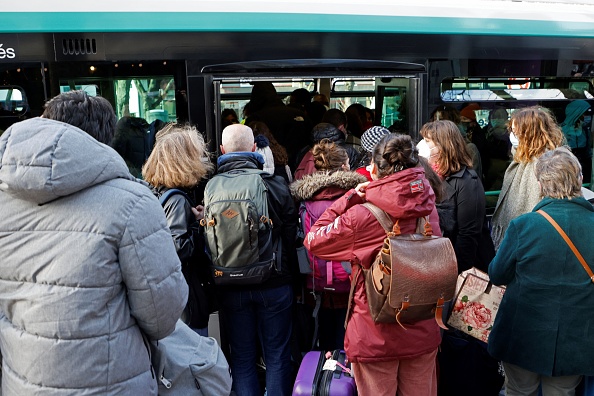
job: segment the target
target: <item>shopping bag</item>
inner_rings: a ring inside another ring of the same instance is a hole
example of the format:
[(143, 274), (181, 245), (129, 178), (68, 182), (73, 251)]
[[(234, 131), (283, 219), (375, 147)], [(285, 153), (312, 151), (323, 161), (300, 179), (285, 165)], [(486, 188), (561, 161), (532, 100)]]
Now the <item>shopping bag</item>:
[(473, 267), (459, 275), (457, 283), (457, 288), (458, 292), (449, 318), (447, 324), (451, 327), (459, 330), (483, 342), (488, 342), (488, 338), (505, 291), (505, 287), (496, 286), (491, 283), (487, 274)]

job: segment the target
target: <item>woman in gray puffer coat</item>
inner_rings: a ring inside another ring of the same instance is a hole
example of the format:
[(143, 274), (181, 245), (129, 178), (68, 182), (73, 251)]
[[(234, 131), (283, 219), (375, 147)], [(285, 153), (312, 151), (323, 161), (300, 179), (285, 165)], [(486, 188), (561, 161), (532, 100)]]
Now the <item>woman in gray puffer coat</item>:
[(35, 118), (12, 125), (0, 138), (0, 261), (0, 346), (2, 354), (2, 395), (157, 395), (157, 386), (143, 333), (150, 339), (162, 339), (173, 331), (187, 300), (187, 288), (161, 206), (149, 189), (131, 176), (125, 163), (116, 152), (77, 127), (47, 118)]

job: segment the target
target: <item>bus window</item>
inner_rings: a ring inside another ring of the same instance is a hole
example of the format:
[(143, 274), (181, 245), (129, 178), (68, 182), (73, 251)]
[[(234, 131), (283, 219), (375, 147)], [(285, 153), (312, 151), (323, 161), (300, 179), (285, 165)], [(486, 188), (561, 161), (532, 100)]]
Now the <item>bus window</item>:
[(28, 109), (27, 99), (24, 91), (22, 88), (15, 86), (0, 86), (0, 117), (17, 117), (24, 114)]
[[(514, 111), (530, 106), (539, 106), (549, 110), (563, 130), (576, 126), (563, 126), (566, 116), (568, 105), (575, 101), (581, 101), (584, 108), (591, 107), (581, 116), (579, 126), (583, 142), (574, 151), (582, 165), (585, 183), (591, 182), (592, 156), (591, 109), (594, 104), (594, 88), (588, 79), (553, 77), (509, 78), (446, 78), (441, 83), (441, 100), (461, 111), (472, 102), (474, 117), (473, 122), (476, 126), (469, 137), (480, 151), (483, 170), (483, 183), (488, 196), (488, 205), (495, 206), (497, 193), (501, 189), (504, 173), (513, 158), (509, 136), (509, 120)], [(588, 154), (581, 155), (579, 149)]]
[(114, 108), (118, 119), (126, 116), (142, 118), (151, 123), (157, 119), (166, 122), (177, 122), (175, 88), (175, 83), (172, 75), (163, 75), (138, 78), (115, 78), (84, 80), (86, 79), (61, 81), (60, 92), (66, 92), (72, 90), (82, 90), (92, 96), (100, 95), (113, 100)]
[(369, 109), (375, 109), (375, 79), (354, 79), (336, 78), (331, 80), (331, 89), (330, 108), (335, 108), (344, 112), (352, 104), (357, 103)]

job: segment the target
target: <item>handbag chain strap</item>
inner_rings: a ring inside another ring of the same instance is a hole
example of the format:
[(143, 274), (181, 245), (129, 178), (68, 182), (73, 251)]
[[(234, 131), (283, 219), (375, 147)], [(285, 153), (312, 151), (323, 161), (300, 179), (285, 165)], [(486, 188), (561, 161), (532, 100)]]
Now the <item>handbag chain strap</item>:
[(557, 231), (565, 241), (577, 258), (583, 267), (590, 277), (591, 280), (594, 284), (594, 274), (591, 269), (588, 265), (585, 260), (571, 240), (564, 231), (558, 224), (549, 214), (542, 210), (538, 210), (537, 212), (550, 222)]

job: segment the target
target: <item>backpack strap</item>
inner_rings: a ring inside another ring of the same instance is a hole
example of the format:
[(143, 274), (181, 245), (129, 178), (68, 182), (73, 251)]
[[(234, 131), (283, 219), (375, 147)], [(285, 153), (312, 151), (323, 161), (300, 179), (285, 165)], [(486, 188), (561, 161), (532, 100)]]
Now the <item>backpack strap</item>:
[[(367, 202), (361, 205), (366, 207), (374, 216), (388, 234), (393, 235), (400, 235), (400, 228), (398, 224), (398, 220), (394, 223), (386, 212), (381, 209), (372, 203)], [(421, 234), (424, 236), (432, 236), (433, 234), (431, 225), (429, 221), (429, 216), (419, 217), (417, 220), (417, 224), (416, 233)]]
[(159, 201), (162, 207), (163, 206), (164, 206), (171, 196), (176, 195), (176, 194), (183, 195), (190, 203), (192, 206), (192, 202), (189, 196), (183, 191), (179, 189), (172, 188), (167, 190), (159, 197)]
[(370, 211), (374, 216), (387, 233), (393, 232), (393, 229), (396, 225), (387, 214), (387, 213), (375, 205), (369, 202), (365, 202), (367, 203), (361, 204)]
[(548, 220), (565, 241), (590, 277), (591, 280), (594, 284), (594, 274), (588, 265), (583, 257), (577, 249), (571, 240), (564, 231), (552, 217), (547, 213), (542, 210), (538, 210), (537, 212)]

